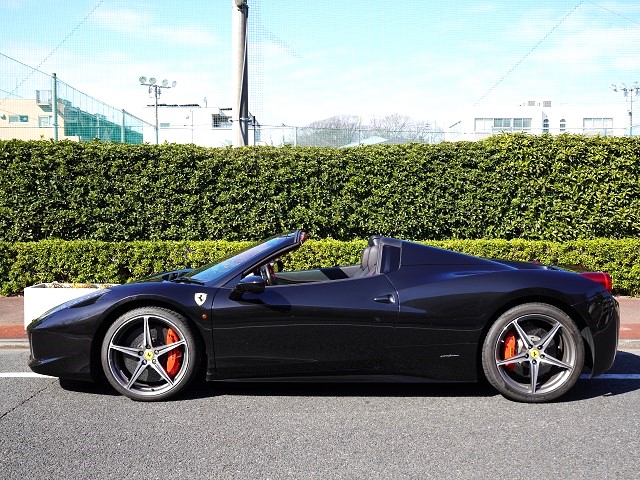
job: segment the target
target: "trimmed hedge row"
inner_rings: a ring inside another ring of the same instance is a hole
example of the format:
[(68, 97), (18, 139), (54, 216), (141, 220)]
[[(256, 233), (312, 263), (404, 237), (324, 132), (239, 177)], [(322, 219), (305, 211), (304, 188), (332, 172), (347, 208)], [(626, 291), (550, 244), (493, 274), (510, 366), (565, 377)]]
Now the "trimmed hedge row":
[[(121, 242), (44, 240), (39, 242), (13, 243), (0, 242), (0, 294), (18, 294), (26, 286), (42, 282), (59, 281), (63, 282), (122, 283), (163, 271), (190, 266), (198, 266), (247, 246), (250, 242), (209, 241)], [(431, 241), (425, 243), (466, 253), (488, 257), (526, 261), (538, 260), (542, 263), (607, 271), (613, 276), (614, 292), (624, 295), (640, 295), (640, 239), (597, 239), (562, 242), (513, 240), (465, 240)], [(341, 241), (326, 239), (306, 242), (302, 248), (283, 259), (287, 269), (306, 269), (324, 266), (343, 265), (359, 263), (362, 250), (366, 245), (365, 240)]]
[(0, 141), (0, 241), (17, 242), (57, 238), (69, 240), (88, 239), (107, 241), (242, 239), (264, 238), (276, 232), (304, 228), (318, 238), (355, 239), (377, 233), (415, 239), (486, 238), (520, 238), (562, 241), (580, 238), (624, 238), (640, 236), (640, 138), (529, 135), (499, 135), (477, 142), (389, 145), (341, 149), (302, 147), (203, 148), (192, 145), (128, 145), (94, 142)]

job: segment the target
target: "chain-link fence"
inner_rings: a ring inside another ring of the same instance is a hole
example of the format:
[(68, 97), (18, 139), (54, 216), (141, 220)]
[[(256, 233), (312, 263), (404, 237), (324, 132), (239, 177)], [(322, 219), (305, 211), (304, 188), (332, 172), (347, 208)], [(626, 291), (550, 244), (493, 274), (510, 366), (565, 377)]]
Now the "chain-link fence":
[(438, 143), (445, 139), (444, 131), (438, 129), (428, 130), (417, 130), (413, 129), (401, 130), (384, 130), (376, 129), (366, 126), (357, 126), (350, 128), (309, 127), (286, 126), (261, 126), (256, 134), (257, 143), (265, 145), (319, 146), (330, 147), (348, 147), (362, 145), (389, 144), (416, 143)]
[(14, 139), (33, 140), (42, 139), (86, 141), (97, 140), (136, 144), (143, 143), (143, 128), (151, 125), (123, 110), (118, 109), (77, 90), (56, 77), (24, 64), (0, 53), (0, 125), (0, 139)]
[[(639, 135), (640, 126), (630, 127), (625, 104), (615, 109), (575, 110), (553, 116), (551, 106), (514, 111), (513, 117), (492, 116), (490, 110), (476, 113), (470, 111), (462, 122), (443, 127), (434, 122), (414, 122), (409, 117), (397, 114), (371, 120), (367, 124), (358, 116), (337, 116), (314, 122), (306, 126), (261, 125), (256, 120), (249, 125), (249, 145), (279, 145), (343, 147), (362, 145), (416, 143), (438, 143), (442, 141), (474, 141), (505, 132), (522, 132), (536, 134), (555, 134), (570, 133), (607, 136)], [(155, 126), (123, 110), (109, 105), (80, 91), (57, 78), (0, 53), (0, 139), (43, 139), (83, 141), (100, 140), (136, 144), (155, 141)], [(224, 109), (202, 107), (195, 105), (161, 106), (158, 136), (160, 142), (194, 144), (210, 147), (231, 146), (233, 137), (229, 112)]]

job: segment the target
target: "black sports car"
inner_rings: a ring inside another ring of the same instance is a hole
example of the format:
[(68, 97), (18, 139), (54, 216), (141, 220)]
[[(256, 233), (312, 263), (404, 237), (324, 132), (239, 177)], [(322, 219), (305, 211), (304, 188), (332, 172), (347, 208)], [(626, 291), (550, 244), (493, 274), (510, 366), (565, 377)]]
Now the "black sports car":
[(103, 289), (50, 310), (27, 326), (31, 350), (29, 366), (37, 373), (78, 380), (99, 380), (105, 377), (116, 390), (135, 400), (165, 400), (185, 388), (202, 367), (208, 380), (248, 379), (275, 380), (292, 379), (317, 381), (331, 379), (379, 381), (475, 381), (484, 376), (502, 395), (518, 401), (539, 402), (555, 399), (569, 390), (586, 368), (595, 376), (610, 369), (617, 350), (619, 327), (618, 303), (611, 294), (611, 279), (606, 273), (577, 273), (533, 263), (490, 260), (387, 237), (372, 236), (362, 254), (361, 264), (301, 271), (282, 271), (280, 258), (303, 245), (307, 234), (299, 230), (266, 240), (232, 256), (202, 268), (171, 272), (134, 283)]

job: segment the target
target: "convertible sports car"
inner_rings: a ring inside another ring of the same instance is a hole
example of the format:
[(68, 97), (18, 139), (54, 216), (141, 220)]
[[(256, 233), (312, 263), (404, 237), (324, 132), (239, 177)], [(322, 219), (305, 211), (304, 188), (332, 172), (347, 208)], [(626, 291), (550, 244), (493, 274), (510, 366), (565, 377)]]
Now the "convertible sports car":
[(358, 265), (283, 272), (281, 258), (303, 245), (307, 234), (299, 230), (274, 237), (220, 261), (198, 269), (170, 272), (133, 283), (104, 289), (53, 308), (27, 326), (31, 350), (29, 365), (34, 372), (74, 380), (107, 380), (119, 392), (137, 401), (164, 400), (180, 392), (203, 368), (208, 380), (248, 380), (450, 381), (469, 382), (484, 377), (504, 396), (518, 401), (541, 402), (552, 400), (567, 392), (586, 369), (595, 377), (612, 367), (618, 345), (619, 323), (618, 304), (611, 294), (611, 279), (607, 273), (591, 272), (582, 274), (534, 263), (490, 260), (387, 237), (371, 236)]

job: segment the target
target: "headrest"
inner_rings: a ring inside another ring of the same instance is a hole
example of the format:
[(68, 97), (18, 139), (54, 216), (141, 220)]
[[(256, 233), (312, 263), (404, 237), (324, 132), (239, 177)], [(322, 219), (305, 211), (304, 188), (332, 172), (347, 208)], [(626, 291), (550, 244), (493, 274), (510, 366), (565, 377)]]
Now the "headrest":
[(370, 256), (370, 251), (371, 247), (366, 247), (363, 252), (361, 263), (361, 267), (363, 270), (367, 268), (368, 264), (369, 254)]
[(378, 258), (378, 247), (376, 246), (372, 246), (369, 253), (368, 260), (368, 267), (369, 269), (372, 273), (376, 271), (376, 269)]

